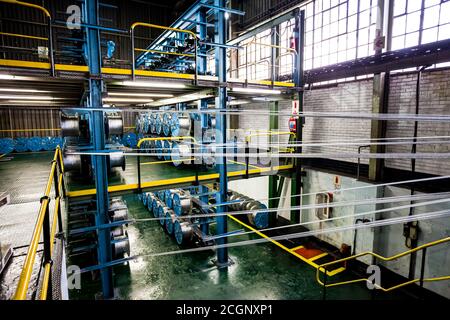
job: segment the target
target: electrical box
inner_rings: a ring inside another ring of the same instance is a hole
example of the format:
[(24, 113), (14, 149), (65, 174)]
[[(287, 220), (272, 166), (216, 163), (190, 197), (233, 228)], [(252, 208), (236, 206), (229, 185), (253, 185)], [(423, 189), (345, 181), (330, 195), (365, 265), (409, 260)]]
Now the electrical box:
[(41, 59), (48, 59), (49, 55), (49, 51), (48, 47), (38, 46), (38, 57)]
[(334, 194), (325, 192), (323, 193), (317, 193), (316, 196), (316, 203), (317, 205), (321, 205), (321, 207), (317, 208), (316, 209), (315, 213), (317, 217), (321, 220), (327, 219), (331, 218), (332, 214), (332, 207), (330, 207), (330, 203), (334, 202), (333, 201), (333, 195)]

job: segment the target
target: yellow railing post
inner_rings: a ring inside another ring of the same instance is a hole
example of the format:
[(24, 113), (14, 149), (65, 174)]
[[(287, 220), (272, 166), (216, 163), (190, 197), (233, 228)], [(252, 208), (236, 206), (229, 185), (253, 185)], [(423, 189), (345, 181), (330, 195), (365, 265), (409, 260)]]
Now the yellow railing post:
[[(64, 191), (62, 153), (59, 145), (55, 151), (53, 159), (51, 163), (51, 168), (44, 195), (41, 199), (41, 204), (38, 216), (22, 270), (17, 288), (13, 300), (26, 300), (27, 294), (34, 266), (40, 239), (42, 234), (44, 239), (44, 265), (43, 263), (44, 273), (39, 299), (46, 299), (51, 289), (51, 261), (57, 227), (58, 223), (60, 231), (62, 231), (60, 202), (61, 198), (61, 192)], [(49, 210), (51, 188), (54, 182), (55, 192), (55, 205), (50, 226), (50, 208)]]

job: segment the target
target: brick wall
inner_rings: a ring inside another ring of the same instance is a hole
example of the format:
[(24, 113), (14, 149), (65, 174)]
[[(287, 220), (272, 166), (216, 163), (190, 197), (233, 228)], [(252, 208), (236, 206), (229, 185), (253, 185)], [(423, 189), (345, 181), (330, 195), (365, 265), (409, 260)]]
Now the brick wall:
[[(441, 70), (437, 71), (426, 72), (422, 75), (419, 114), (431, 114), (450, 115), (450, 70)], [(415, 114), (416, 92), (416, 74), (410, 74), (408, 75), (395, 75), (391, 77), (391, 83), (388, 108), (390, 113), (401, 114), (406, 113)], [(416, 162), (416, 171), (433, 174), (447, 175), (450, 174), (450, 164), (448, 159), (418, 159)], [(450, 136), (450, 123), (428, 122), (419, 122), (418, 127), (418, 137), (433, 136)], [(387, 137), (409, 137), (413, 136), (414, 130), (414, 121), (389, 121), (387, 128)], [(450, 145), (425, 144), (427, 145), (417, 145), (417, 152), (450, 152)], [(411, 170), (411, 161), (402, 159), (386, 159), (386, 165), (387, 167)], [(411, 152), (411, 145), (405, 145), (403, 146), (389, 146), (386, 152)]]
[[(341, 83), (333, 87), (316, 89), (305, 92), (305, 111), (316, 112), (353, 112), (370, 113), (372, 101), (372, 79), (366, 79), (355, 82)], [(330, 141), (335, 140), (343, 142), (370, 138), (370, 121), (366, 120), (350, 119), (306, 118), (304, 129), (304, 142), (321, 140)], [(420, 113), (427, 114), (450, 114), (450, 70), (434, 70), (423, 74), (422, 78), (420, 102)], [(397, 114), (415, 114), (415, 106), (416, 74), (399, 74), (391, 76), (391, 83), (388, 108), (390, 113)], [(416, 164), (416, 171), (425, 173), (446, 175), (450, 173), (450, 162), (445, 159), (417, 159)], [(450, 123), (428, 122), (420, 122), (418, 128), (418, 136), (450, 136)], [(265, 115), (248, 115), (240, 116), (239, 127), (245, 131), (258, 129), (266, 131), (269, 127), (269, 117)], [(412, 137), (414, 130), (414, 121), (389, 121), (387, 128), (387, 137)], [(304, 147), (304, 153), (338, 153), (342, 152), (357, 153), (358, 146), (327, 146), (325, 147)], [(386, 167), (410, 170), (411, 166), (411, 161), (407, 159), (386, 159)], [(450, 145), (418, 145), (417, 152), (450, 152)], [(266, 113), (269, 109), (269, 103), (255, 103), (242, 106), (243, 109), (259, 110)], [(387, 152), (411, 152), (411, 145), (395, 146), (387, 147)], [(279, 118), (279, 127), (281, 131), (288, 130), (288, 116), (281, 116)], [(290, 112), (291, 101), (282, 101), (279, 106), (280, 112)], [(351, 162), (358, 162), (354, 159), (340, 159)], [(368, 160), (362, 159), (361, 163), (368, 163)], [(363, 153), (369, 152), (363, 149)]]

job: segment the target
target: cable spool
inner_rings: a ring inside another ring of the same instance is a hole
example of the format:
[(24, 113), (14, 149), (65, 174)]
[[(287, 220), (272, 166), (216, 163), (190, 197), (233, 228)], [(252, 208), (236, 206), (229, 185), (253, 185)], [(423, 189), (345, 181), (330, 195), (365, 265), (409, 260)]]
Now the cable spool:
[(168, 189), (164, 191), (165, 195), (164, 198), (165, 196), (165, 201), (166, 205), (170, 208), (172, 208), (173, 202), (172, 197), (172, 193), (170, 189)]
[(164, 113), (163, 116), (163, 125), (162, 123), (163, 128), (162, 128), (164, 136), (170, 136), (171, 130), (171, 121), (172, 117), (171, 113)]
[(105, 132), (107, 137), (111, 137), (113, 135), (123, 136), (123, 119), (121, 114), (117, 113), (107, 113), (105, 116)]
[(177, 216), (181, 216), (190, 213), (192, 206), (191, 198), (189, 194), (181, 194), (175, 193), (173, 196), (173, 208)]
[(163, 120), (161, 114), (157, 114), (155, 125), (156, 129), (155, 127), (155, 133), (159, 135), (161, 135), (162, 129)]
[(147, 207), (150, 212), (153, 213), (153, 203), (154, 199), (156, 199), (155, 195), (153, 193), (149, 193), (148, 195), (147, 202)]
[(174, 212), (171, 210), (167, 212), (166, 213), (166, 218), (165, 223), (166, 231), (167, 231), (169, 235), (173, 235), (174, 231), (174, 224), (176, 220), (176, 216)]
[(202, 158), (202, 162), (206, 165), (210, 167), (214, 167), (215, 165), (216, 160), (215, 156), (216, 150), (216, 146), (214, 145), (205, 145), (201, 147)]
[(120, 237), (125, 235), (124, 229), (123, 226), (117, 226), (119, 227), (115, 227), (111, 229), (111, 237), (115, 238), (116, 237)]
[(117, 167), (121, 167), (124, 172), (126, 167), (125, 155), (121, 152), (111, 152), (109, 156), (108, 158), (107, 156), (108, 166), (111, 171), (112, 169)]
[[(18, 138), (16, 139), (15, 140), (15, 151), (18, 152), (24, 152), (28, 151), (27, 140), (29, 139), (25, 138)], [(0, 150), (1, 148), (1, 141), (0, 143)], [(5, 153), (1, 151), (0, 151), (0, 153)]]
[(169, 209), (171, 208), (166, 207), (164, 203), (159, 207), (158, 212), (158, 216), (160, 219), (159, 221), (161, 226), (164, 226), (165, 224), (165, 217), (167, 212), (172, 210)]
[(193, 235), (193, 230), (191, 225), (187, 222), (181, 222), (177, 219), (174, 224), (174, 233), (176, 241), (178, 245), (183, 246), (188, 244), (192, 241)]
[(147, 206), (148, 202), (149, 195), (147, 194), (149, 193), (142, 193), (142, 195), (141, 199), (144, 206)]
[(62, 112), (60, 121), (61, 125), (61, 132), (63, 137), (79, 137), (81, 132), (80, 131), (80, 120), (78, 115), (68, 115), (63, 113)]
[(130, 247), (129, 240), (127, 236), (118, 239), (114, 239), (115, 242), (112, 245), (113, 254), (115, 259), (123, 257), (125, 254), (130, 257)]
[(125, 134), (122, 139), (122, 144), (128, 147), (133, 148), (137, 146), (137, 138), (138, 138), (135, 133), (131, 132), (130, 132), (126, 134)]
[(157, 133), (156, 132), (156, 124), (157, 114), (153, 113), (150, 116), (150, 132), (153, 134)]
[(155, 143), (155, 151), (157, 155), (157, 159), (161, 160), (163, 158), (162, 154), (163, 152), (163, 148), (162, 141), (160, 140), (156, 140)]
[(179, 143), (174, 142), (172, 145), (171, 159), (173, 163), (174, 166), (177, 167), (184, 165), (182, 164), (188, 165), (192, 163), (191, 158), (191, 148), (189, 144), (183, 143)]
[(210, 117), (209, 120), (209, 124), (210, 128), (216, 128), (216, 118), (214, 117)]
[(109, 214), (111, 222), (116, 222), (121, 221), (128, 220), (128, 209), (125, 202), (123, 200), (119, 199), (112, 199), (110, 205), (109, 210)]
[(147, 115), (144, 115), (143, 118), (144, 125), (143, 126), (143, 132), (144, 134), (149, 133), (150, 127), (150, 121)]
[(4, 138), (0, 139), (0, 152), (1, 154), (5, 154), (13, 152), (15, 148), (15, 142), (13, 139), (9, 138)]
[(137, 115), (135, 121), (135, 128), (136, 132), (140, 132), (140, 125), (141, 119), (140, 115)]
[[(249, 222), (259, 229), (267, 228), (269, 224), (269, 215), (267, 211), (258, 211), (247, 215)], [(254, 201), (249, 205), (249, 209), (247, 210), (255, 210), (268, 209), (265, 205), (260, 203), (256, 201)]]
[(60, 137), (51, 137), (51, 150), (55, 150), (59, 145), (62, 149), (63, 145), (63, 139)]
[(164, 159), (165, 161), (169, 161), (171, 160), (171, 156), (172, 142), (165, 140), (163, 143), (163, 147)]
[(33, 152), (37, 152), (42, 150), (43, 148), (42, 138), (40, 137), (34, 136), (36, 137), (29, 138), (27, 141), (27, 147), (29, 151)]
[(67, 154), (63, 154), (63, 159), (64, 169), (66, 172), (70, 172), (74, 171), (81, 172), (82, 170), (82, 162), (81, 155)]
[(159, 199), (163, 202), (165, 202), (165, 192), (162, 190), (158, 191), (156, 192), (158, 193), (156, 193)]
[(154, 217), (158, 217), (158, 209), (160, 205), (160, 201), (155, 197), (152, 201), (152, 212)]
[(192, 124), (191, 118), (190, 118), (189, 114), (178, 114), (174, 113), (173, 115), (172, 113), (171, 124), (171, 134), (173, 137), (182, 136), (189, 136), (191, 132)]

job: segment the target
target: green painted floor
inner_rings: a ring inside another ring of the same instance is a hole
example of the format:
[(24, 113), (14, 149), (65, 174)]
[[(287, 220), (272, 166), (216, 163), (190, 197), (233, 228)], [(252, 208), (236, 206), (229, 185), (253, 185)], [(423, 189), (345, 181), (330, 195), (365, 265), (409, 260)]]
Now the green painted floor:
[[(280, 299), (323, 299), (323, 288), (315, 282), (315, 270), (295, 257), (272, 244), (269, 243), (231, 248), (229, 254), (234, 263), (228, 270), (219, 270), (210, 261), (216, 257), (213, 251), (147, 258), (131, 262), (127, 266), (114, 267), (114, 279), (118, 298), (123, 299)], [(38, 202), (40, 191), (44, 189), (46, 168), (50, 169), (51, 154), (16, 155), (10, 162), (0, 162), (0, 189), (16, 190), (14, 198), (20, 199), (32, 195), (30, 199), (30, 217), (35, 210), (31, 203)], [(132, 255), (173, 251), (179, 249), (172, 238), (163, 231), (158, 222), (152, 221), (133, 224), (128, 227)], [(363, 284), (352, 285), (327, 289), (326, 299), (392, 299), (405, 298), (398, 293), (384, 294), (377, 293), (375, 297)], [(83, 277), (81, 290), (72, 290), (69, 295), (73, 299), (93, 299), (100, 290), (99, 280), (92, 280), (91, 273), (85, 273)], [(123, 196), (128, 203), (130, 214), (135, 218), (151, 217), (149, 213), (134, 194)], [(163, 171), (155, 166), (148, 166), (153, 168), (148, 174), (156, 179), (166, 178), (170, 175), (191, 174), (188, 170), (179, 170), (169, 166)], [(133, 176), (132, 171), (119, 174), (114, 178), (125, 181)], [(246, 235), (232, 238), (234, 242), (259, 237)], [(235, 222), (229, 221), (229, 230), (242, 229)], [(333, 277), (333, 281), (348, 279), (353, 276), (349, 275)], [(24, 225), (31, 222), (23, 220)], [(17, 173), (21, 178), (17, 180)]]

